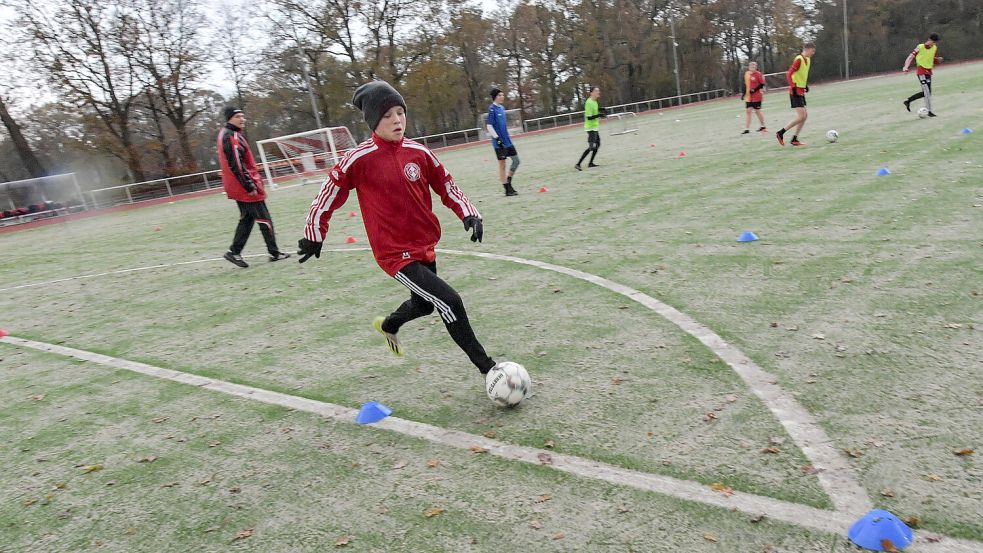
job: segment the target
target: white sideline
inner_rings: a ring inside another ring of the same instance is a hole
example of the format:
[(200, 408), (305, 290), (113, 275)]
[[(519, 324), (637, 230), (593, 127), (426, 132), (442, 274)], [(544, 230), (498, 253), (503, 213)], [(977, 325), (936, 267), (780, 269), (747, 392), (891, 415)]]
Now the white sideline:
[[(596, 461), (535, 448), (506, 444), (493, 439), (390, 416), (374, 425), (405, 435), (460, 449), (469, 449), (476, 446), (484, 447), (489, 455), (532, 464), (542, 464), (543, 455), (549, 455), (549, 467), (566, 473), (681, 499), (770, 518), (797, 526), (842, 535), (856, 517), (840, 511), (830, 511), (736, 491), (730, 498), (699, 483), (627, 469)], [(252, 400), (315, 414), (343, 423), (355, 424), (357, 410), (329, 403), (181, 372), (68, 347), (5, 336), (0, 342), (61, 355)], [(933, 543), (918, 536), (911, 551), (917, 553), (976, 553), (983, 544), (949, 538)]]

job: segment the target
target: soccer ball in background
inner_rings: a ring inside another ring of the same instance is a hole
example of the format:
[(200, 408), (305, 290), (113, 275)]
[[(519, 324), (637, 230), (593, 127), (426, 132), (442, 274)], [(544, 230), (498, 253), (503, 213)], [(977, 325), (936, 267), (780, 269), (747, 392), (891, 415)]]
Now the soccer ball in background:
[(923, 119), (928, 117), (929, 111), (926, 107), (922, 107), (918, 109), (917, 113), (918, 117)]
[(507, 361), (499, 363), (486, 374), (486, 393), (493, 402), (500, 406), (514, 407), (530, 394), (531, 388), (531, 381), (525, 368), (517, 363)]
[(831, 130), (827, 131), (826, 136), (827, 140), (831, 143), (835, 143), (838, 139), (839, 133), (835, 130)]

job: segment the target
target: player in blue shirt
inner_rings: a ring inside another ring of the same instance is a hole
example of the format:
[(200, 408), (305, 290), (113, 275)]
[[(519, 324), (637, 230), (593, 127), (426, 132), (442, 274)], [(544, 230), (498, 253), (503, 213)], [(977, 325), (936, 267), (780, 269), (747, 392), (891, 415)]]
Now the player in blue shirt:
[[(505, 94), (499, 88), (492, 88), (490, 95), (493, 101), (490, 105), (486, 121), (486, 128), (489, 135), (498, 160), (500, 180), (502, 181), (506, 196), (514, 196), (518, 194), (512, 186), (512, 179), (515, 172), (520, 163), (516, 150), (509, 136), (506, 121), (506, 114), (503, 106), (505, 99)], [(506, 177), (505, 161), (508, 156), (512, 158), (510, 169)]]

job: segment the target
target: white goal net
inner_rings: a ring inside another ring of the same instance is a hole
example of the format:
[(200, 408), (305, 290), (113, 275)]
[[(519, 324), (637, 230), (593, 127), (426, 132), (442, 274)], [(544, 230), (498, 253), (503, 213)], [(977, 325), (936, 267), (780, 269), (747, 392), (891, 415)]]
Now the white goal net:
[(328, 127), (310, 131), (258, 141), (257, 144), (267, 184), (272, 190), (279, 187), (319, 182), (323, 180), (325, 172), (337, 163), (345, 153), (357, 145), (348, 127)]
[(634, 112), (609, 113), (606, 118), (607, 120), (606, 125), (609, 129), (610, 136), (612, 136), (638, 132), (637, 116)]
[(771, 90), (788, 89), (788, 84), (786, 74), (785, 72), (768, 73), (763, 76), (765, 77), (766, 91)]
[(53, 217), (87, 209), (86, 203), (74, 172), (51, 176), (0, 183), (0, 226), (4, 226), (21, 223), (43, 218)]
[[(511, 138), (523, 132), (523, 125), (522, 121), (521, 110), (517, 109), (505, 110), (506, 118), (506, 127)], [(487, 131), (487, 111), (478, 115), (477, 120), (477, 127), (480, 140), (485, 140), (490, 138)]]

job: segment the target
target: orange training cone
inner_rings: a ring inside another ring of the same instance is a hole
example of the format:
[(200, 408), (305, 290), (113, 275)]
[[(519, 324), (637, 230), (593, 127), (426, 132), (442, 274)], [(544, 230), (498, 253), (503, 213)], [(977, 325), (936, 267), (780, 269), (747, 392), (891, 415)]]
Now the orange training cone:
[(346, 243), (348, 244), (352, 244), (357, 242), (357, 240), (356, 238), (352, 236), (348, 236), (346, 239)]
[(544, 186), (539, 189), (540, 194), (541, 193), (543, 193), (548, 192), (548, 191), (547, 187)]
[(349, 217), (352, 218), (356, 217), (357, 215), (355, 211), (351, 211), (349, 214)]
[(6, 330), (2, 329), (0, 329), (0, 338), (1, 338), (8, 335), (8, 333)]
[(683, 151), (682, 150), (679, 154), (679, 157), (686, 157), (686, 153)]
[(656, 144), (652, 143), (651, 145), (650, 143), (650, 148), (656, 148)]

